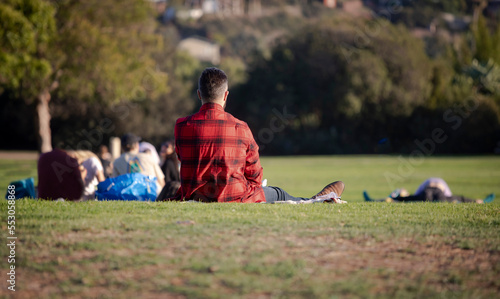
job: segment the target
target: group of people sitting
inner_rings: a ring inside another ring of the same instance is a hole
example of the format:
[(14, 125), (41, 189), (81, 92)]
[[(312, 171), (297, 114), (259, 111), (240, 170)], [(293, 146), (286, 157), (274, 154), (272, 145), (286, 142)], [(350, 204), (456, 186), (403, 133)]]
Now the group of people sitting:
[[(260, 163), (259, 148), (248, 125), (225, 111), (228, 95), (228, 78), (222, 70), (212, 67), (204, 70), (199, 78), (197, 94), (202, 105), (199, 111), (189, 116), (177, 119), (175, 126), (175, 145), (173, 140), (162, 145), (159, 158), (155, 153), (155, 149), (152, 145), (140, 144), (140, 138), (132, 134), (127, 134), (122, 137), (122, 146), (124, 153), (112, 163), (111, 177), (136, 172), (155, 177), (160, 191), (156, 200), (191, 200), (201, 202), (283, 203), (304, 203), (319, 202), (346, 203), (340, 199), (345, 187), (343, 181), (335, 181), (327, 185), (319, 193), (307, 198), (292, 196), (279, 187), (263, 185), (263, 169)], [(38, 165), (39, 169), (39, 197), (47, 199), (63, 198), (72, 200), (93, 198), (96, 184), (104, 179), (103, 168), (99, 160), (90, 153), (57, 150), (41, 155)], [(442, 184), (429, 184), (422, 196), (418, 194), (412, 197), (403, 198), (402, 193), (392, 198), (397, 201), (424, 200), (448, 200), (450, 194), (443, 193)], [(458, 197), (449, 200), (467, 201)], [(365, 191), (365, 199), (371, 200)]]
[(113, 161), (111, 154), (106, 146), (101, 146), (98, 154), (85, 150), (68, 150), (56, 149), (40, 156), (38, 162), (38, 198), (52, 200), (60, 199), (78, 201), (94, 200), (96, 196), (96, 188), (99, 183), (107, 179), (130, 173), (141, 173), (155, 178), (158, 187), (159, 195), (166, 196), (173, 196), (177, 191), (180, 185), (179, 178), (179, 164), (175, 154), (173, 141), (169, 140), (162, 144), (159, 155), (154, 146), (147, 142), (140, 142), (141, 138), (131, 133), (127, 133), (121, 139), (123, 154)]

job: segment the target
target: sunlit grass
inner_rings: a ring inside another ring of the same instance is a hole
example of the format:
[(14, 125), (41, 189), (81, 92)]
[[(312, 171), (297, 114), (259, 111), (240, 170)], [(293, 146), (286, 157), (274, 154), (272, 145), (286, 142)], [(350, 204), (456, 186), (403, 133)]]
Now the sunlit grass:
[[(261, 297), (326, 298), (336, 297), (359, 298), (416, 297), (443, 298), (493, 298), (498, 296), (500, 269), (500, 201), (485, 205), (471, 204), (425, 203), (395, 204), (361, 202), (361, 191), (366, 188), (375, 196), (385, 196), (391, 191), (383, 174), (398, 166), (398, 157), (348, 157), (305, 157), (265, 158), (261, 161), (270, 184), (281, 186), (292, 194), (306, 195), (314, 193), (330, 181), (340, 179), (346, 182), (345, 205), (324, 204), (302, 205), (166, 203), (117, 201), (72, 203), (25, 200), (16, 201), (16, 263), (17, 295), (26, 298), (109, 297), (118, 298), (184, 296), (192, 298)], [(404, 186), (415, 189), (420, 181), (431, 175), (443, 176), (449, 183), (452, 189), (469, 196), (500, 192), (498, 184), (499, 159), (495, 157), (472, 157), (468, 158), (429, 158), (404, 180)], [(26, 167), (10, 176), (3, 173), (4, 182), (21, 178), (34, 172), (23, 162)], [(0, 246), (0, 256), (8, 256), (8, 246)], [(0, 201), (0, 211), (7, 212), (7, 201)], [(5, 287), (0, 292), (1, 297), (7, 296), (9, 291)], [(4, 220), (1, 231), (7, 232), (7, 224)], [(0, 165), (12, 165), (10, 161), (1, 161)], [(330, 176), (332, 168), (337, 170)]]
[(363, 200), (362, 193), (366, 189), (373, 197), (384, 197), (397, 188), (403, 187), (412, 192), (428, 177), (441, 177), (445, 179), (454, 193), (473, 198), (482, 198), (493, 192), (500, 195), (500, 157), (427, 157), (419, 161), (415, 161), (408, 157), (402, 156), (349, 156), (319, 157), (299, 156), (297, 157), (265, 157), (261, 159), (264, 170), (264, 177), (268, 179), (268, 184), (282, 187), (292, 195), (303, 196), (312, 196), (327, 184), (333, 181), (341, 180), (347, 185), (342, 199), (352, 202)]

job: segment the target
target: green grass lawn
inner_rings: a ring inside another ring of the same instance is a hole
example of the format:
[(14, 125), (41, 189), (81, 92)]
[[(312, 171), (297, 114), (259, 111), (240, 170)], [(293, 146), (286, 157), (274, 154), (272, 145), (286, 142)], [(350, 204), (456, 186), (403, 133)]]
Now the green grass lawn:
[[(468, 204), (423, 203), (397, 204), (362, 202), (362, 191), (366, 189), (375, 197), (385, 197), (396, 186), (413, 190), (428, 176), (443, 176), (455, 193), (473, 197), (483, 197), (492, 192), (500, 196), (500, 157), (447, 157), (427, 158), (418, 165), (404, 170), (404, 158), (382, 156), (337, 156), (333, 157), (267, 157), (262, 159), (264, 174), (270, 185), (280, 186), (294, 195), (311, 196), (332, 180), (342, 180), (347, 184), (343, 199), (349, 202), (345, 205), (324, 204), (302, 205), (229, 204), (114, 202), (87, 202), (81, 203), (22, 200), (16, 202), (16, 298), (171, 298), (254, 298), (258, 297), (297, 298), (500, 298), (500, 198), (488, 205)], [(0, 181), (3, 195), (9, 181), (36, 175), (35, 161), (0, 161)], [(6, 289), (8, 246), (1, 246), (2, 270), (0, 297), (13, 297), (13, 293)], [(7, 201), (1, 201), (3, 240), (7, 243)]]
[(37, 185), (37, 168), (35, 160), (0, 160), (0, 195), (3, 199), (6, 193), (7, 187), (10, 182), (31, 177), (35, 178), (35, 182)]
[(444, 178), (448, 183), (453, 193), (473, 198), (482, 198), (493, 192), (500, 196), (500, 157), (428, 157), (418, 163), (406, 157), (392, 156), (338, 156), (334, 157), (282, 157), (262, 158), (262, 164), (264, 168), (264, 177), (268, 179), (269, 184), (282, 187), (293, 195), (310, 197), (315, 194), (328, 183), (337, 180), (341, 180), (347, 185), (342, 198), (350, 202), (363, 201), (362, 191), (366, 190), (374, 197), (385, 197), (394, 189), (404, 187), (411, 193), (428, 177), (436, 176)]

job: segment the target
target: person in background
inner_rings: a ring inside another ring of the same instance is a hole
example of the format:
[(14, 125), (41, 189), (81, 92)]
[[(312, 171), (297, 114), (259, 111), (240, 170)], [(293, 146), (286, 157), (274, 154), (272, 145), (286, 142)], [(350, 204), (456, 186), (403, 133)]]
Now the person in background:
[(153, 160), (156, 164), (160, 164), (160, 158), (156, 149), (151, 143), (145, 142), (143, 141), (139, 143), (139, 152), (141, 153), (145, 153), (150, 154)]
[(112, 165), (113, 167), (112, 161), (113, 159), (111, 154), (109, 151), (108, 147), (105, 145), (101, 145), (99, 148), (98, 157), (103, 167), (104, 174), (106, 178), (110, 177), (112, 174)]
[(68, 151), (69, 155), (77, 159), (80, 165), (84, 167), (84, 176), (82, 176), (84, 184), (84, 191), (82, 197), (82, 201), (93, 200), (95, 199), (95, 192), (98, 184), (106, 179), (105, 178), (102, 164), (96, 154), (90, 151), (82, 150), (78, 150), (74, 151)]
[(132, 133), (128, 133), (122, 136), (121, 141), (122, 148), (124, 152), (121, 156), (114, 161), (112, 177), (130, 173), (141, 173), (148, 176), (153, 176), (157, 178), (158, 194), (165, 184), (164, 179), (164, 175), (160, 168), (158, 163), (155, 163), (150, 155), (146, 153), (139, 153), (139, 144), (140, 138)]
[(422, 182), (413, 195), (410, 195), (408, 191), (403, 188), (394, 190), (387, 198), (379, 199), (371, 199), (366, 190), (363, 193), (365, 201), (382, 202), (416, 202), (420, 201), (439, 202), (466, 203), (489, 203), (493, 201), (495, 197), (493, 193), (488, 195), (485, 199), (473, 199), (458, 195), (453, 195), (447, 183), (442, 178), (432, 177)]
[(165, 176), (165, 181), (180, 181), (179, 169), (180, 167), (179, 161), (175, 152), (174, 144), (174, 140), (168, 140), (162, 144), (160, 152), (160, 161), (161, 168)]
[(165, 176), (165, 186), (156, 200), (161, 201), (167, 200), (175, 196), (181, 184), (180, 183), (179, 167), (180, 167), (174, 147), (174, 140), (168, 140), (162, 144), (160, 152), (160, 161), (161, 168)]
[(86, 176), (86, 169), (80, 164), (76, 158), (69, 155), (66, 151), (56, 148), (50, 152), (44, 153), (40, 155), (37, 166), (38, 176), (38, 198), (49, 200), (56, 200), (60, 199), (73, 201), (81, 199), (84, 191), (84, 179)]

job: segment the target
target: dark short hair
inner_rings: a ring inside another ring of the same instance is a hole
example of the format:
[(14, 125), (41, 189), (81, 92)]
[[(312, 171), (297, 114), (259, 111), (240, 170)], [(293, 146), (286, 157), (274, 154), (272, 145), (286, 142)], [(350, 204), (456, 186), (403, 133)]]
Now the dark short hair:
[(133, 148), (134, 144), (139, 142), (140, 140), (141, 142), (141, 138), (132, 133), (127, 133), (123, 135), (121, 139), (121, 144), (123, 148), (125, 151), (129, 151)]
[(171, 145), (174, 145), (175, 147), (175, 140), (173, 139), (167, 139), (166, 141), (161, 144), (161, 146), (169, 147), (167, 146)]
[(206, 101), (211, 102), (223, 96), (223, 95), (227, 89), (228, 83), (228, 79), (226, 74), (221, 70), (214, 67), (210, 67), (205, 69), (202, 73), (198, 81), (198, 88), (201, 94), (202, 99)]

